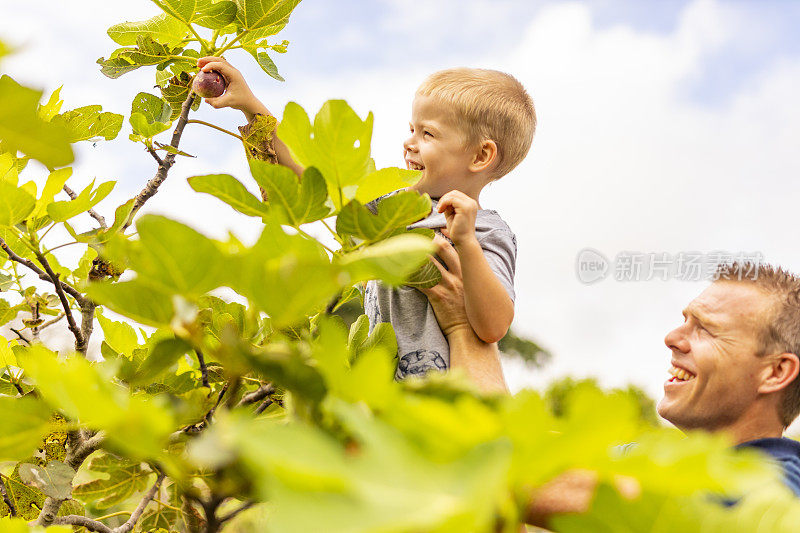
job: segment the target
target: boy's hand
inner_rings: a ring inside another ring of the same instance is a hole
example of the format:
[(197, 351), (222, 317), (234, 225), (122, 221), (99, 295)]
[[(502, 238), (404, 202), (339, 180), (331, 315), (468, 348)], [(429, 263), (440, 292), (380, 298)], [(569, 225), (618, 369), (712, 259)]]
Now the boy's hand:
[(219, 57), (207, 56), (198, 59), (197, 65), (201, 70), (206, 72), (215, 70), (221, 74), (225, 79), (227, 83), (226, 91), (222, 96), (211, 98), (204, 99), (208, 104), (217, 109), (227, 107), (240, 110), (244, 112), (255, 112), (258, 101), (247, 84), (241, 73), (224, 59)]
[(476, 201), (460, 191), (454, 191), (449, 192), (442, 196), (438, 204), (438, 212), (445, 214), (448, 235), (455, 245), (461, 245), (475, 239), (475, 228), (478, 205)]

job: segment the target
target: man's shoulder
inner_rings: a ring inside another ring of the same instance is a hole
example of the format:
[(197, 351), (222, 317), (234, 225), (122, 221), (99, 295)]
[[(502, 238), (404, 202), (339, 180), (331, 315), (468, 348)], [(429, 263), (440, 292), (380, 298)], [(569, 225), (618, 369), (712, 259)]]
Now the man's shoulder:
[(788, 487), (793, 491), (796, 496), (800, 497), (800, 442), (788, 438), (782, 437), (780, 438), (767, 438), (750, 441), (738, 445), (737, 448), (752, 448), (761, 450), (771, 456), (780, 463), (784, 473), (784, 480)]

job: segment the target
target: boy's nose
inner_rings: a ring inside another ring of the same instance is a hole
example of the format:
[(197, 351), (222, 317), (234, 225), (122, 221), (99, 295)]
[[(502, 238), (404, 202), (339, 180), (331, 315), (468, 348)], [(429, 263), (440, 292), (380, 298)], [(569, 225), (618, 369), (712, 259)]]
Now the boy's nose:
[(405, 151), (416, 151), (415, 149), (415, 145), (413, 142), (413, 137), (410, 137), (403, 142), (403, 147)]

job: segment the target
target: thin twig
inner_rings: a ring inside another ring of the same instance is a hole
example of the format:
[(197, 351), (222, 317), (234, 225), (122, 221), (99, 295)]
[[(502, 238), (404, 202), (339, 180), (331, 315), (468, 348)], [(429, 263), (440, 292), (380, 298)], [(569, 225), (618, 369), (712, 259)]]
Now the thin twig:
[(127, 533), (133, 530), (137, 522), (141, 517), (145, 509), (155, 496), (166, 476), (164, 473), (159, 473), (156, 481), (140, 502), (128, 520), (120, 526), (114, 529), (112, 533)]
[(254, 413), (255, 415), (259, 415), (271, 405), (275, 402), (270, 398), (266, 398), (256, 409)]
[(6, 505), (9, 509), (10, 517), (17, 517), (17, 511), (13, 501), (9, 497), (7, 490), (2, 478), (0, 478), (0, 492)]
[(217, 126), (213, 124), (200, 120), (193, 119), (187, 121), (187, 124), (192, 124), (192, 123), (204, 125), (222, 132), (234, 137), (242, 141), (244, 140), (241, 136), (223, 128)]
[[(163, 159), (159, 166), (155, 176), (149, 181), (135, 199), (133, 207), (126, 222), (122, 226), (121, 231), (123, 232), (131, 225), (134, 216), (145, 203), (150, 198), (155, 195), (159, 187), (166, 179), (169, 171), (175, 160), (176, 154), (172, 153), (168, 153)], [(178, 149), (183, 131), (188, 119), (188, 115), (195, 98), (195, 94), (189, 90), (189, 95), (182, 105), (181, 112), (172, 136), (171, 146), (177, 150)]]
[(237, 407), (252, 404), (260, 401), (267, 397), (274, 392), (274, 387), (270, 384), (262, 384), (259, 388), (254, 391), (244, 394), (239, 402), (238, 401)]
[(204, 357), (200, 350), (194, 349), (197, 356), (201, 372), (203, 387), (210, 388), (208, 377), (208, 371)]
[[(70, 306), (60, 282), (59, 275), (55, 273), (47, 260), (42, 253), (38, 251), (33, 251), (40, 263), (45, 270), (55, 286), (56, 291), (66, 315), (70, 331), (74, 334), (75, 340), (76, 350), (85, 354), (85, 347), (84, 338), (81, 331), (72, 315)], [(83, 351), (79, 347), (84, 347)]]
[[(21, 257), (11, 250), (6, 241), (0, 238), (0, 249), (6, 252), (10, 260), (24, 265), (35, 272), (42, 280), (54, 283), (49, 275), (32, 261)], [(61, 288), (79, 302), (83, 301), (85, 299), (83, 295), (72, 286), (63, 281), (60, 281)]]
[(236, 516), (243, 511), (248, 509), (254, 506), (257, 503), (251, 500), (250, 500), (245, 502), (238, 508), (218, 518), (220, 523), (224, 523), (230, 520)]
[(19, 339), (26, 343), (27, 345), (31, 345), (31, 341), (24, 337), (20, 331), (12, 327), (8, 328), (17, 335)]
[(65, 313), (60, 313), (56, 318), (52, 319), (51, 320), (44, 323), (40, 326), (38, 327), (39, 331), (40, 331), (58, 322), (66, 316)]
[[(107, 229), (107, 224), (103, 216), (99, 215), (94, 209), (90, 209), (86, 212), (99, 223), (102, 229)], [(72, 200), (78, 199), (78, 195), (70, 188), (65, 184), (62, 189), (70, 196)]]
[(149, 146), (146, 147), (151, 156), (155, 159), (159, 166), (163, 165), (164, 163), (163, 159), (160, 157), (152, 147), (152, 146), (147, 145)]

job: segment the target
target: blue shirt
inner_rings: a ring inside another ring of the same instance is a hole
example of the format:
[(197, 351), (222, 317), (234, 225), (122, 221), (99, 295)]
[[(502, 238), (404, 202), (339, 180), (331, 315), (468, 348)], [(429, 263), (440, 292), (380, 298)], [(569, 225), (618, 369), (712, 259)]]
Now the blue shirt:
[(737, 446), (737, 448), (756, 448), (772, 456), (779, 464), (782, 468), (784, 473), (784, 483), (793, 491), (796, 496), (800, 497), (800, 442), (786, 438), (764, 438), (743, 443)]

